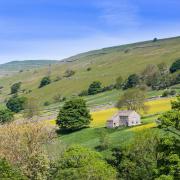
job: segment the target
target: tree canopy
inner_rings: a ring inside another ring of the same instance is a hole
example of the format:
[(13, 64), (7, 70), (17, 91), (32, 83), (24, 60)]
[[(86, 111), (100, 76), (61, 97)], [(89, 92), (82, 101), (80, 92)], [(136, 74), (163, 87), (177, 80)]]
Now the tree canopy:
[(13, 112), (8, 109), (3, 109), (1, 110), (0, 111), (0, 124), (4, 124), (5, 123), (10, 122), (14, 119)]
[(59, 162), (59, 165), (57, 173), (55, 175), (54, 179), (67, 179), (71, 180), (76, 179), (82, 180), (86, 179), (93, 180), (100, 179), (107, 180), (112, 179), (110, 180), (116, 179), (116, 171), (109, 165), (104, 161), (102, 157), (99, 153), (86, 148), (82, 147), (78, 145), (74, 145), (66, 150), (63, 154), (62, 157)]
[(68, 130), (73, 130), (80, 129), (84, 127), (86, 127), (90, 124), (91, 120), (91, 116), (88, 109), (87, 108), (86, 103), (83, 99), (77, 98), (73, 98), (70, 100), (65, 102), (64, 106), (61, 108), (59, 114), (57, 118), (57, 123), (61, 129)]
[(88, 89), (88, 94), (90, 95), (94, 95), (100, 92), (101, 92), (102, 89), (101, 84), (102, 86), (101, 82), (97, 81), (93, 81), (95, 82), (91, 83)]

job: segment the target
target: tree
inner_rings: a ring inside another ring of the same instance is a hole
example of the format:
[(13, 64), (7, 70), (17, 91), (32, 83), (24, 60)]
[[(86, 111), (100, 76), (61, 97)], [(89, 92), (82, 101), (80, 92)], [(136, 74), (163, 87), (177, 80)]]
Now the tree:
[(76, 179), (82, 180), (86, 179), (91, 180), (96, 180), (100, 179), (107, 180), (112, 179), (110, 180), (116, 179), (116, 171), (109, 165), (105, 162), (100, 154), (84, 147), (78, 146), (79, 145), (74, 145), (67, 149), (63, 154), (59, 162), (59, 164), (57, 170), (57, 174), (56, 172), (53, 178), (54, 179), (56, 180), (61, 179), (67, 179), (71, 180)]
[(102, 89), (101, 84), (101, 82), (97, 81), (95, 81), (91, 84), (90, 85), (88, 89), (88, 94), (90, 95), (94, 95), (99, 93), (99, 91), (100, 93)]
[(130, 89), (125, 92), (121, 97), (117, 104), (117, 107), (120, 108), (127, 108), (129, 110), (133, 110), (137, 111), (144, 110), (146, 109), (145, 102), (146, 98), (146, 94), (145, 91), (139, 90), (141, 89)]
[(19, 170), (13, 167), (4, 159), (0, 159), (0, 179), (5, 180), (27, 180), (27, 177), (26, 179)]
[(28, 121), (24, 121), (18, 123), (14, 122), (6, 124), (0, 127), (0, 157), (3, 157), (14, 166), (18, 167), (28, 179), (33, 179), (33, 180), (37, 179), (41, 180), (42, 179), (46, 179), (49, 174), (50, 164), (50, 160), (47, 153), (46, 148), (44, 148), (47, 144), (52, 142), (55, 137), (55, 131), (54, 127), (50, 126), (46, 123), (42, 122), (38, 122), (34, 123)]
[(68, 130), (75, 130), (80, 129), (84, 127), (86, 127), (90, 124), (91, 120), (91, 115), (89, 114), (89, 110), (87, 109), (86, 102), (82, 99), (76, 98), (74, 98), (70, 100), (65, 102), (64, 106), (60, 109), (59, 115), (58, 115), (56, 123), (58, 124), (61, 129)]
[(26, 97), (17, 97), (19, 96), (10, 98), (6, 104), (7, 108), (11, 110), (13, 112), (17, 113), (21, 111), (22, 110), (24, 110), (27, 99)]
[(51, 82), (51, 80), (49, 76), (45, 76), (47, 77), (43, 77), (40, 83), (39, 88), (41, 88), (50, 84)]
[(140, 83), (140, 79), (138, 75), (137, 74), (133, 74), (129, 76), (125, 85), (124, 84), (124, 89), (126, 89), (135, 87)]
[(159, 117), (158, 120), (159, 124), (159, 128), (167, 128), (172, 127), (178, 130), (180, 130), (180, 96), (179, 98), (178, 96), (177, 101), (172, 102), (172, 109), (173, 110), (166, 112)]
[(18, 93), (19, 90), (21, 86), (21, 82), (20, 82), (13, 84), (11, 87), (11, 94), (15, 94)]
[(172, 64), (170, 68), (170, 72), (173, 73), (179, 70), (180, 70), (180, 59), (177, 60)]
[(156, 169), (157, 159), (158, 158), (157, 151), (158, 144), (160, 140), (159, 134), (155, 131), (149, 130), (145, 130), (147, 131), (138, 132), (136, 133), (134, 138), (130, 146), (127, 146), (123, 148), (114, 148), (112, 152), (112, 159), (109, 160), (109, 162), (112, 166), (117, 168), (118, 174), (118, 178), (121, 179), (129, 179), (136, 180), (143, 179), (150, 180), (154, 179), (154, 170)]
[(116, 89), (121, 89), (123, 84), (123, 80), (122, 76), (119, 76), (116, 80), (116, 84), (115, 85)]
[(24, 107), (24, 117), (28, 119), (32, 119), (34, 116), (38, 116), (39, 114), (39, 104), (37, 99), (33, 98), (31, 98), (27, 99), (27, 100)]
[(14, 118), (13, 113), (8, 109), (3, 109), (1, 110), (0, 111), (0, 124), (5, 124), (3, 123), (11, 122)]

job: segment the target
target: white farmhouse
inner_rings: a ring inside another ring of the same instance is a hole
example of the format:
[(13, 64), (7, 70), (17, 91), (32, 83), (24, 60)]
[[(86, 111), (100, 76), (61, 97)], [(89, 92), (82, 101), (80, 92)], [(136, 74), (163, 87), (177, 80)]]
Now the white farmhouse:
[(129, 110), (122, 110), (124, 111), (120, 111), (109, 120), (107, 122), (107, 128), (115, 128), (121, 126), (135, 126), (141, 124), (141, 118), (139, 114), (135, 111)]

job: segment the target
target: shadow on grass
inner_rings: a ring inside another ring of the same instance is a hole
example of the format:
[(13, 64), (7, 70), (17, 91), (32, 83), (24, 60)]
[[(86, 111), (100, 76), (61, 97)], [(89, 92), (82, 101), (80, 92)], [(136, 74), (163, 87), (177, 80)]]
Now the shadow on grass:
[(55, 132), (59, 135), (66, 135), (70, 134), (81, 131), (85, 129), (88, 129), (90, 127), (81, 127), (83, 128), (75, 129), (76, 130), (68, 129), (59, 129)]

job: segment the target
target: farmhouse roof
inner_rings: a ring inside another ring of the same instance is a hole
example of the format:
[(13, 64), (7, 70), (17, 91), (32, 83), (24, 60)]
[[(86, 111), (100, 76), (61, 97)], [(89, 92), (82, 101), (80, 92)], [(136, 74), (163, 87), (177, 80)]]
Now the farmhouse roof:
[(130, 110), (122, 110), (124, 111), (119, 111), (118, 114), (120, 116), (128, 116), (134, 112), (136, 111)]

